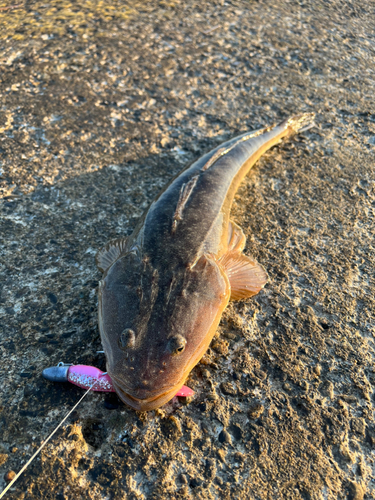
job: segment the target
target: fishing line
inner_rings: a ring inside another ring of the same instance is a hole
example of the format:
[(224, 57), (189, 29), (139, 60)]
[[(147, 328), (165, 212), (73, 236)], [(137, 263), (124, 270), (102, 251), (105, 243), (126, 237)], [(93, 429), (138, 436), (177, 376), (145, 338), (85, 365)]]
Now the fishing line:
[(96, 383), (98, 381), (94, 380), (92, 384), (83, 395), (75, 405), (53, 431), (41, 445), (38, 449), (16, 475), (6, 487), (0, 494), (0, 500), (16, 481), (26, 469), (29, 465), (40, 452), (56, 432), (71, 414), (77, 407), (89, 392)]

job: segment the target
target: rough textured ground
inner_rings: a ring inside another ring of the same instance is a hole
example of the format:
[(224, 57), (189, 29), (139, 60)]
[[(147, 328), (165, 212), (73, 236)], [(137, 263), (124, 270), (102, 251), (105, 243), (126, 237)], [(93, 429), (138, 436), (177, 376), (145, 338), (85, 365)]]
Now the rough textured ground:
[(317, 111), (317, 127), (272, 150), (259, 162), (241, 188), (232, 215), (248, 237), (246, 252), (255, 256), (269, 272), (270, 282), (256, 298), (229, 305), (212, 345), (187, 382), (197, 393), (189, 405), (177, 401), (156, 411), (141, 415), (122, 405), (113, 397), (90, 393), (6, 497), (12, 499), (229, 499), (358, 500), (375, 498), (374, 238), (375, 178), (374, 31), (374, 2), (299, 1), (170, 1), (126, 3), (113, 0), (72, 3), (19, 0), (20, 4), (0, 2), (0, 81), (1, 293), (0, 489), (5, 486), (4, 473), (19, 468), (83, 393), (70, 384), (53, 385), (41, 378), (41, 370), (60, 361), (91, 364), (105, 369), (97, 326), (97, 283), (100, 276), (94, 265), (94, 254), (108, 239), (130, 233), (142, 211), (182, 166), (225, 139), (302, 111)]

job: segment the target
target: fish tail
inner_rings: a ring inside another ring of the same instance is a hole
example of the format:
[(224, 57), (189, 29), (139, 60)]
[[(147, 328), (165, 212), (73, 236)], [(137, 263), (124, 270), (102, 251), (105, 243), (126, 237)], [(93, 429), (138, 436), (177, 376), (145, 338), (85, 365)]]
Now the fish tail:
[(292, 135), (308, 130), (316, 126), (315, 121), (314, 123), (315, 113), (305, 113), (303, 114), (295, 115), (280, 124), (282, 126), (288, 127)]

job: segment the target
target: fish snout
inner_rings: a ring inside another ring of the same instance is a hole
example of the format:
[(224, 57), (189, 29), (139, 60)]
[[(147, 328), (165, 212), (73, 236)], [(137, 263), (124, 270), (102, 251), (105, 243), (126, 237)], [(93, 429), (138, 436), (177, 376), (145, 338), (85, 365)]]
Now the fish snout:
[(151, 382), (149, 379), (144, 378), (140, 379), (137, 383), (133, 383), (130, 385), (124, 383), (120, 378), (114, 379), (116, 391), (131, 398), (135, 400), (141, 400), (150, 398), (150, 394)]
[[(170, 389), (164, 392), (155, 392), (151, 390), (152, 380), (144, 379), (130, 389), (123, 384), (116, 382), (113, 380), (115, 390), (121, 400), (131, 407), (138, 411), (149, 411), (157, 408), (168, 402), (175, 394), (178, 391), (179, 387), (170, 388)], [(145, 381), (148, 385), (142, 385)]]

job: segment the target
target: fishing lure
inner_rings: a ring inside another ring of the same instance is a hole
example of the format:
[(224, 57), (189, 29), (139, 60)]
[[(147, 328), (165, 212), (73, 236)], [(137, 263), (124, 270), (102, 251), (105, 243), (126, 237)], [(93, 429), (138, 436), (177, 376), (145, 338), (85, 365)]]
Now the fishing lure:
[[(92, 391), (101, 392), (116, 392), (112, 383), (110, 376), (106, 373), (95, 367), (87, 365), (77, 365), (65, 364), (61, 362), (56, 366), (47, 368), (43, 370), (42, 374), (45, 379), (55, 382), (69, 382), (81, 388), (86, 389), (91, 388)], [(194, 391), (186, 386), (183, 386), (174, 396), (186, 397), (194, 396)]]

